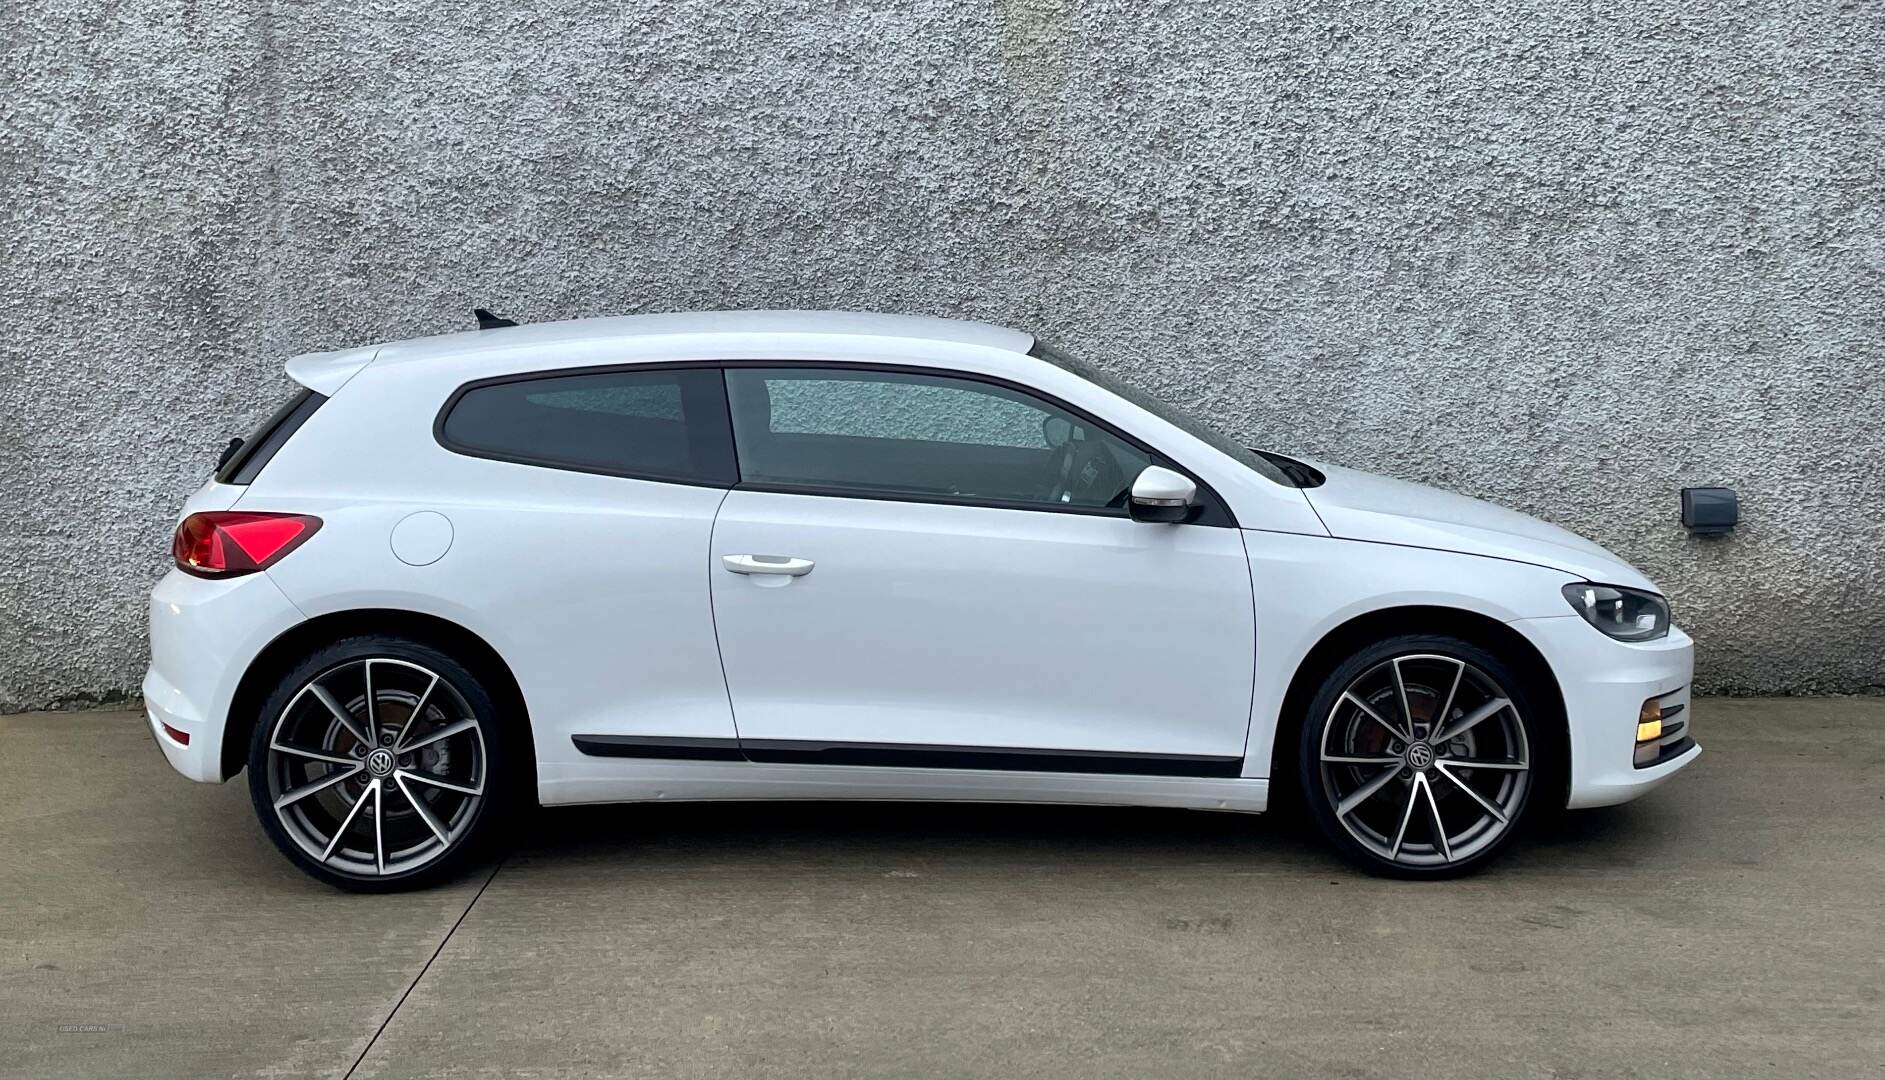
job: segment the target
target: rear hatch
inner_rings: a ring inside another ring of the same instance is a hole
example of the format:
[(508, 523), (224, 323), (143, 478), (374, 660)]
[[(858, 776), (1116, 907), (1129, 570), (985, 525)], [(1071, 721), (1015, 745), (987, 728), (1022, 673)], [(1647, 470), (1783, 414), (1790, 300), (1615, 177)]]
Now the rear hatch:
[(258, 428), (245, 438), (232, 439), (223, 452), (214, 476), (216, 484), (247, 486), (279, 449), (328, 398), (307, 387), (299, 387), (295, 393), (262, 422)]
[(294, 392), (246, 437), (230, 439), (217, 462), (213, 477), (186, 501), (180, 518), (196, 512), (226, 510), (234, 506), (246, 488), (293, 435), (335, 392), (375, 358), (379, 347), (299, 355), (286, 362), (286, 372), (297, 384)]

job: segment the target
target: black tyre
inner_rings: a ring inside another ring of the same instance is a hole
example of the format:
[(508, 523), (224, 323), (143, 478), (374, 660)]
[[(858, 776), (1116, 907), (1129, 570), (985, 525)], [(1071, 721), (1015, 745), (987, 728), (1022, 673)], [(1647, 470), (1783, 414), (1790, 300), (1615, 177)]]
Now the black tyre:
[(1511, 664), (1481, 646), (1447, 635), (1400, 636), (1366, 647), (1331, 671), (1302, 718), (1297, 779), (1309, 813), (1320, 831), (1344, 858), (1371, 873), (1398, 878), (1448, 878), (1476, 871), (1497, 855), (1537, 813), (1556, 772), (1553, 747), (1531, 692)]
[(342, 889), (372, 893), (421, 888), (453, 878), (492, 853), (507, 817), (520, 810), (513, 769), (492, 693), (473, 671), (431, 644), (394, 636), (368, 635), (347, 638), (314, 652), (289, 671), (268, 699), (256, 721), (248, 761), (251, 796), (262, 825), (279, 850), (311, 876)]

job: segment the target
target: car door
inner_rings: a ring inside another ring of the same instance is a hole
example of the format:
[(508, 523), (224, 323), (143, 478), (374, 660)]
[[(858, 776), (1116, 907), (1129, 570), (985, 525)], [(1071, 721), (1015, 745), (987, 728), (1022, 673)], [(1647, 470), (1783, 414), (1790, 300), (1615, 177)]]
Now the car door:
[(1125, 509), (1125, 493), (1140, 469), (1163, 458), (1091, 418), (1014, 386), (961, 374), (838, 365), (728, 366), (726, 377), (741, 478), (716, 515), (709, 572), (717, 636), (742, 750), (753, 761), (1135, 774), (1239, 776), (1251, 701), (1254, 635), (1250, 579), (1241, 536), (1223, 507), (1213, 504), (1196, 525), (1135, 523)]

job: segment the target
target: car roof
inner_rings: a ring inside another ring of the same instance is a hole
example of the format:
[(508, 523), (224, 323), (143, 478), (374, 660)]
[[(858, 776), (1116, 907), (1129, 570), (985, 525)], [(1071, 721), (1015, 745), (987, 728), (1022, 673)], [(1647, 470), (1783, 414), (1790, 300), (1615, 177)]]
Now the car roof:
[(481, 353), (648, 340), (666, 337), (745, 335), (764, 336), (858, 336), (976, 346), (1024, 354), (1033, 347), (1035, 338), (1027, 333), (983, 323), (919, 316), (837, 311), (747, 310), (634, 315), (525, 324), (390, 342), (383, 345), (306, 354), (292, 358), (285, 364), (289, 376), (306, 387), (330, 395), (365, 367), (433, 360), (445, 361)]
[(529, 324), (486, 330), (475, 330), (386, 344), (379, 352), (380, 360), (398, 360), (479, 351), (669, 336), (737, 334), (816, 335), (859, 335), (975, 345), (1024, 353), (1033, 346), (1033, 335), (983, 323), (919, 316), (837, 311), (720, 311), (632, 315)]

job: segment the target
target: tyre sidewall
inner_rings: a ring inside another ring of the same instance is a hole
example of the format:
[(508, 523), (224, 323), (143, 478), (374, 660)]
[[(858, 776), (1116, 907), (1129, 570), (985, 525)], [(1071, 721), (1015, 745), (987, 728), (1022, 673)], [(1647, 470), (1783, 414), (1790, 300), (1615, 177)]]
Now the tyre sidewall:
[[(1387, 639), (1362, 649), (1336, 667), (1323, 682), (1300, 722), (1296, 779), (1309, 814), (1318, 829), (1343, 858), (1372, 874), (1403, 879), (1443, 879), (1473, 873), (1484, 867), (1543, 814), (1539, 802), (1556, 773), (1555, 742), (1544, 729), (1534, 695), (1514, 666), (1482, 646), (1447, 635), (1408, 635)], [(1514, 820), (1498, 838), (1466, 860), (1440, 867), (1415, 867), (1386, 862), (1355, 839), (1337, 817), (1322, 779), (1319, 756), (1323, 727), (1343, 693), (1358, 677), (1391, 658), (1415, 653), (1436, 654), (1456, 658), (1482, 670), (1502, 687), (1518, 712), (1531, 760), (1531, 774), (1525, 798)]]
[[(251, 798), (260, 823), (272, 842), (290, 861), (314, 878), (341, 889), (358, 892), (388, 892), (422, 888), (450, 880), (489, 856), (504, 836), (503, 824), (509, 817), (517, 800), (511, 751), (493, 696), (474, 673), (442, 650), (421, 641), (389, 635), (367, 635), (345, 638), (311, 653), (284, 675), (256, 716), (247, 762)], [(278, 719), (300, 689), (317, 676), (343, 665), (368, 658), (404, 660), (429, 669), (463, 698), (480, 725), (485, 755), (484, 792), (471, 824), (454, 848), (430, 863), (399, 874), (367, 878), (334, 871), (311, 858), (287, 832), (274, 811), (269, 786), (269, 744)]]

